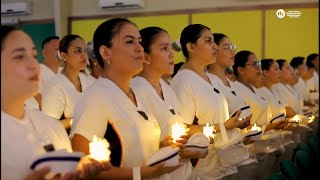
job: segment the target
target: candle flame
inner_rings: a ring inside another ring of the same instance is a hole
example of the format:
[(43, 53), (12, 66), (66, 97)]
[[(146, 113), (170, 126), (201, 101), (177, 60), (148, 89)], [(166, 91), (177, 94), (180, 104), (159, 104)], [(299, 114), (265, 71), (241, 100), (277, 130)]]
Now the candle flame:
[(256, 131), (254, 130), (261, 131), (261, 128), (255, 124), (254, 124), (251, 129), (251, 131)]
[(308, 123), (309, 124), (313, 122), (315, 118), (314, 114), (313, 116), (312, 114), (309, 118)]
[(213, 124), (211, 127), (207, 121), (206, 126), (203, 127), (203, 134), (210, 139), (210, 137), (214, 138), (215, 136), (215, 134), (214, 134), (216, 131)]
[(186, 128), (184, 127), (186, 126), (177, 122), (172, 126), (172, 134), (173, 142), (176, 143), (176, 139), (177, 141), (180, 137), (181, 136), (186, 134), (187, 132)]
[(292, 119), (292, 121), (299, 122), (301, 121), (300, 117), (296, 114)]
[(93, 140), (93, 141), (89, 143), (90, 153), (93, 158), (99, 161), (103, 160), (108, 161), (109, 159), (110, 153), (111, 153), (109, 149), (109, 144), (105, 138), (98, 138), (98, 137), (94, 135)]

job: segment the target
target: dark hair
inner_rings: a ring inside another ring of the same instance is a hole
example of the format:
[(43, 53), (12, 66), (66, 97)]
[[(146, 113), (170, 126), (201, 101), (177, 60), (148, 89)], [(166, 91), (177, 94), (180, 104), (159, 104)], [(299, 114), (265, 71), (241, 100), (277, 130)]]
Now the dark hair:
[(46, 38), (42, 41), (42, 50), (44, 48), (45, 44), (49, 43), (51, 40), (55, 40), (55, 39), (59, 40), (60, 38), (57, 36), (50, 36)]
[(154, 42), (158, 35), (162, 32), (164, 32), (168, 34), (165, 30), (159, 27), (147, 27), (145, 28), (144, 28), (139, 31), (142, 39), (142, 45), (144, 49), (144, 52), (149, 53), (150, 53), (150, 47), (153, 42), (154, 44)]
[(75, 35), (71, 34), (72, 35), (67, 35), (62, 38), (59, 45), (59, 51), (61, 52), (65, 52), (66, 54), (69, 47), (70, 47), (70, 43), (77, 38), (79, 38), (83, 40), (79, 35)]
[(129, 20), (124, 18), (112, 18), (114, 19), (110, 19), (100, 24), (96, 30), (95, 30), (93, 38), (94, 50), (95, 55), (98, 62), (101, 66), (102, 67), (104, 67), (104, 63), (99, 51), (100, 46), (104, 45), (109, 48), (113, 47), (111, 42), (113, 38), (116, 34), (120, 32), (121, 27), (125, 24), (129, 24), (136, 25)]
[(234, 73), (237, 77), (238, 75), (238, 70), (237, 72), (238, 67), (244, 67), (246, 63), (248, 60), (249, 55), (254, 54), (253, 52), (245, 50), (239, 52), (235, 55), (234, 66), (233, 64)]
[(282, 68), (285, 63), (286, 62), (288, 62), (284, 59), (279, 59), (275, 61), (278, 63), (280, 71), (281, 69), (282, 71)]
[(319, 56), (319, 54), (313, 53), (314, 54), (310, 54), (307, 58), (307, 60), (306, 64), (308, 68), (315, 68), (314, 64), (311, 62), (314, 60)]
[(303, 64), (303, 62), (305, 58), (300, 56), (296, 57), (295, 57), (291, 60), (290, 64), (295, 70), (299, 65)]
[(201, 35), (202, 31), (206, 29), (210, 31), (210, 30), (211, 29), (206, 26), (199, 24), (193, 24), (189, 25), (182, 30), (180, 37), (180, 42), (183, 54), (186, 58), (187, 60), (189, 57), (186, 45), (190, 42), (191, 43), (196, 43), (196, 42), (199, 38)]
[(224, 34), (220, 33), (213, 33), (214, 41), (218, 46), (219, 46), (222, 40), (222, 39), (228, 37)]
[(261, 66), (262, 70), (269, 70), (273, 62), (274, 63), (275, 62), (274, 59), (268, 58), (270, 59), (262, 59), (261, 62)]
[(3, 50), (4, 46), (4, 42), (7, 37), (10, 33), (14, 31), (19, 30), (18, 28), (11, 26), (1, 26), (1, 51)]

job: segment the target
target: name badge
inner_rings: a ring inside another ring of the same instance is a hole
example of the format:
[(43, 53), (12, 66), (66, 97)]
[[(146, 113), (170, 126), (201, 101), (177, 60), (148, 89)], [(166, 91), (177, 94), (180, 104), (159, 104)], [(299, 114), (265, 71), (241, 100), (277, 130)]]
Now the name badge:
[(54, 144), (46, 144), (48, 145), (44, 145), (43, 148), (44, 148), (46, 152), (50, 152), (55, 150), (54, 146), (52, 145)]

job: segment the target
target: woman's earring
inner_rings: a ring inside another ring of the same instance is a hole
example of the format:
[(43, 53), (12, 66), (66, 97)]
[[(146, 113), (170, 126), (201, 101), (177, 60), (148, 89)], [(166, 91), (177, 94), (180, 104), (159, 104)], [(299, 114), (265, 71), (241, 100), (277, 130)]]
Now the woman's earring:
[(110, 64), (110, 59), (108, 58), (107, 60), (107, 64)]

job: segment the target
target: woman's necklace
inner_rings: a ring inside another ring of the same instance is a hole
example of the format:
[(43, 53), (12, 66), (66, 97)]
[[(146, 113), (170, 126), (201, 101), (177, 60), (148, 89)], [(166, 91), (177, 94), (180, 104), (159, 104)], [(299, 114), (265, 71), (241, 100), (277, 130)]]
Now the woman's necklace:
[(79, 76), (78, 75), (76, 80), (73, 80), (69, 74), (68, 75), (67, 70), (66, 72), (64, 68), (63, 72), (64, 74), (67, 78), (74, 86), (77, 90), (77, 91), (82, 92), (82, 88), (81, 83)]

